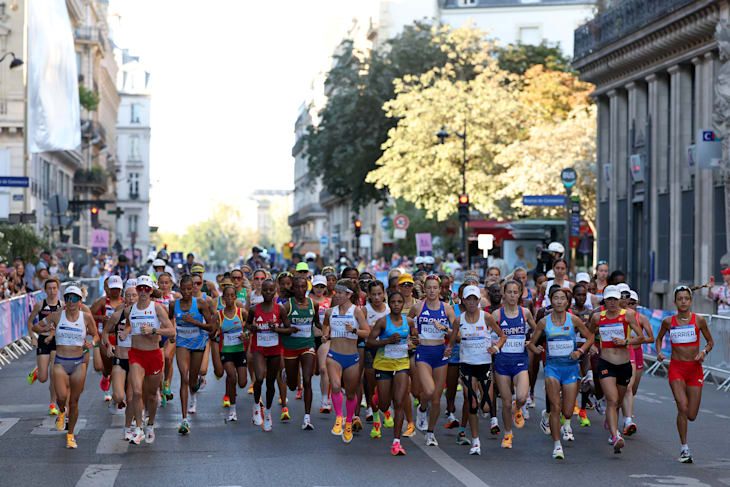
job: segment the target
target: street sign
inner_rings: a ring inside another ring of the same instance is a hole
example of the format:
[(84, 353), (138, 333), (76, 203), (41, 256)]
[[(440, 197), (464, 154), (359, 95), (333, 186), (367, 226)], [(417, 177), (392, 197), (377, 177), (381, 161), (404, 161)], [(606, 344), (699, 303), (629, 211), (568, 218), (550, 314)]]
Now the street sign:
[(407, 229), (409, 225), (409, 221), (408, 217), (402, 214), (398, 214), (394, 219), (394, 225), (396, 229), (401, 230), (405, 230)]
[(20, 194), (14, 194), (13, 197), (13, 201), (23, 201), (23, 195), (22, 193)]
[(20, 177), (0, 176), (0, 186), (5, 187), (29, 187), (29, 177)]
[(369, 234), (361, 234), (359, 238), (359, 244), (360, 248), (370, 248), (371, 246), (371, 235)]
[(94, 229), (92, 232), (92, 243), (91, 245), (92, 249), (99, 249), (104, 252), (109, 246), (109, 231), (104, 229)]
[(326, 247), (328, 244), (328, 236), (324, 235), (320, 237), (320, 244), (322, 247)]
[(64, 214), (68, 209), (69, 204), (68, 200), (65, 196), (58, 194), (54, 194), (49, 197), (48, 201), (48, 205), (51, 212), (56, 215), (60, 214)]
[(565, 206), (566, 202), (566, 198), (565, 195), (524, 195), (522, 201), (523, 206), (541, 206), (556, 207)]
[(698, 130), (696, 141), (696, 158), (697, 166), (701, 169), (711, 169), (720, 167), (720, 163), (722, 158), (722, 140), (711, 130)]
[(393, 238), (394, 240), (407, 238), (406, 237), (406, 230), (404, 229), (400, 229), (396, 228), (393, 232)]
[(383, 230), (388, 230), (390, 226), (390, 220), (388, 217), (384, 217), (381, 221), (381, 226)]
[(561, 180), (563, 184), (566, 189), (572, 188), (575, 184), (577, 180), (577, 175), (576, 171), (572, 168), (566, 168), (561, 171)]
[(478, 244), (478, 249), (486, 251), (493, 249), (494, 238), (494, 234), (480, 234), (477, 236)]

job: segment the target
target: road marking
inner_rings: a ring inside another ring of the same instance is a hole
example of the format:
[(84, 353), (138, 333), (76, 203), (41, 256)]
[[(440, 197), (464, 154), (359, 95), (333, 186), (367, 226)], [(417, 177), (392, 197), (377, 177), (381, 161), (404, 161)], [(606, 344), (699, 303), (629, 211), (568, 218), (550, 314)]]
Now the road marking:
[[(49, 417), (44, 419), (42, 423), (31, 431), (31, 434), (35, 435), (48, 436), (65, 434), (67, 432), (64, 430), (58, 431), (55, 427), (55, 417)], [(81, 430), (85, 427), (87, 420), (85, 419), (78, 419), (74, 430), (74, 434), (78, 435)]]
[(76, 484), (76, 487), (113, 487), (117, 476), (122, 466), (121, 464), (110, 465), (96, 464), (92, 464), (87, 467), (79, 480)]
[(438, 447), (428, 446), (425, 445), (425, 436), (417, 431), (414, 436), (411, 437), (411, 441), (423, 451), (428, 456), (447, 472), (449, 473), (462, 483), (465, 487), (490, 487), (469, 470), (451, 457)]
[(10, 405), (0, 406), (0, 413), (8, 414), (17, 413), (26, 413), (47, 412), (48, 410), (47, 406), (43, 405), (33, 404), (35, 405)]
[(712, 487), (708, 484), (706, 484), (695, 478), (689, 477), (666, 475), (635, 474), (630, 476), (631, 478), (644, 479), (652, 479), (656, 481), (656, 483), (645, 482), (641, 485), (652, 487), (661, 487), (665, 485), (679, 485), (689, 487)]
[(8, 430), (18, 422), (20, 418), (0, 418), (0, 437), (4, 435)]
[(714, 412), (713, 411), (701, 408), (702, 409), (698, 410), (704, 414), (714, 414)]
[(660, 400), (648, 397), (640, 396), (635, 396), (635, 398), (645, 402), (656, 404), (661, 404), (662, 402)]
[(122, 431), (117, 428), (115, 429), (106, 429), (98, 443), (96, 451), (97, 454), (122, 454), (128, 452), (129, 442), (122, 440)]
[(716, 414), (715, 416), (721, 419), (730, 419), (730, 417), (725, 415), (720, 414)]

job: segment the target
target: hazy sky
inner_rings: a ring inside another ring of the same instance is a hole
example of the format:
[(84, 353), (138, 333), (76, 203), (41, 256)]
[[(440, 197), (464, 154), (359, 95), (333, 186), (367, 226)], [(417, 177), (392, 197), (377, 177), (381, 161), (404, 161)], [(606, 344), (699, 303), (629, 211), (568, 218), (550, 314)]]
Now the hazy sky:
[(231, 202), (250, 209), (247, 226), (255, 226), (254, 207), (246, 200), (254, 189), (289, 189), (293, 187), (293, 128), (299, 106), (307, 97), (312, 76), (323, 68), (355, 4), (362, 4), (363, 0), (280, 0), (275, 2), (244, 0), (212, 0), (204, 2), (173, 0), (111, 0), (110, 11), (121, 16), (121, 31), (115, 34), (115, 43), (139, 56), (149, 69), (152, 77), (151, 196), (150, 225), (158, 225), (163, 232), (182, 232), (188, 224), (209, 218), (217, 201)]

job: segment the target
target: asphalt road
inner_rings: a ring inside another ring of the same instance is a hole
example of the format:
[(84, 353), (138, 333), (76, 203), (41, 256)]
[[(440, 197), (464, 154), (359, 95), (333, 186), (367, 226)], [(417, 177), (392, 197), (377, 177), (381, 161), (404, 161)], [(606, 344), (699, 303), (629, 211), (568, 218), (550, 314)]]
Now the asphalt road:
[[(644, 377), (635, 406), (639, 433), (628, 439), (623, 455), (613, 455), (601, 417), (594, 411), (589, 412), (593, 425), (587, 429), (574, 426), (576, 441), (564, 444), (566, 459), (558, 462), (551, 458), (552, 442), (539, 428), (537, 419), (544, 404), (539, 383), (537, 405), (524, 429), (516, 430), (513, 450), (500, 449), (500, 438), (490, 436), (486, 419), (481, 423), (482, 457), (468, 456), (468, 447), (456, 445), (456, 430), (446, 430), (442, 419), (435, 430), (440, 447), (425, 447), (422, 434), (402, 440), (408, 456), (394, 458), (388, 453), (392, 437), (389, 429), (383, 429), (383, 439), (369, 439), (369, 425), (348, 445), (329, 433), (333, 415), (313, 414), (314, 431), (300, 430), (303, 406), (290, 392), (291, 423), (278, 422), (279, 407), (274, 407), (275, 419), (273, 431), (267, 434), (250, 423), (251, 396), (240, 390), (237, 423), (225, 423), (226, 411), (220, 406), (225, 384), (209, 374), (208, 385), (199, 395), (198, 414), (191, 417), (192, 433), (184, 438), (176, 433), (180, 415), (176, 380), (174, 384), (175, 400), (158, 414), (155, 444), (130, 445), (122, 440), (122, 416), (110, 415), (98, 386), (99, 376), (90, 370), (86, 390), (81, 398), (80, 429), (77, 433), (78, 450), (66, 450), (64, 434), (55, 431), (52, 418), (47, 415), (48, 397), (46, 384), (26, 385), (26, 376), (36, 357), (29, 354), (0, 371), (0, 486), (42, 485), (51, 486), (237, 486), (256, 485), (345, 486), (436, 485), (440, 486), (553, 485), (568, 481), (571, 485), (730, 485), (730, 394), (716, 391), (710, 383), (705, 387), (701, 412), (696, 422), (690, 425), (689, 443), (696, 463), (688, 465), (678, 463), (679, 443), (675, 426), (675, 406), (665, 378)], [(312, 410), (318, 411), (319, 396), (316, 392)]]

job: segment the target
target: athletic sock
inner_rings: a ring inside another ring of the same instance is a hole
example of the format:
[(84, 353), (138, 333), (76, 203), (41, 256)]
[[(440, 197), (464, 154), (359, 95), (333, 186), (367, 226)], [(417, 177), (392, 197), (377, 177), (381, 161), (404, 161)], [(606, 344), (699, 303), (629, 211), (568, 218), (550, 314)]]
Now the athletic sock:
[(351, 423), (357, 406), (357, 402), (358, 402), (357, 398), (352, 398), (354, 399), (346, 399), (346, 422)]
[(331, 393), (331, 397), (333, 408), (337, 417), (342, 417), (343, 396), (341, 391), (338, 393)]

